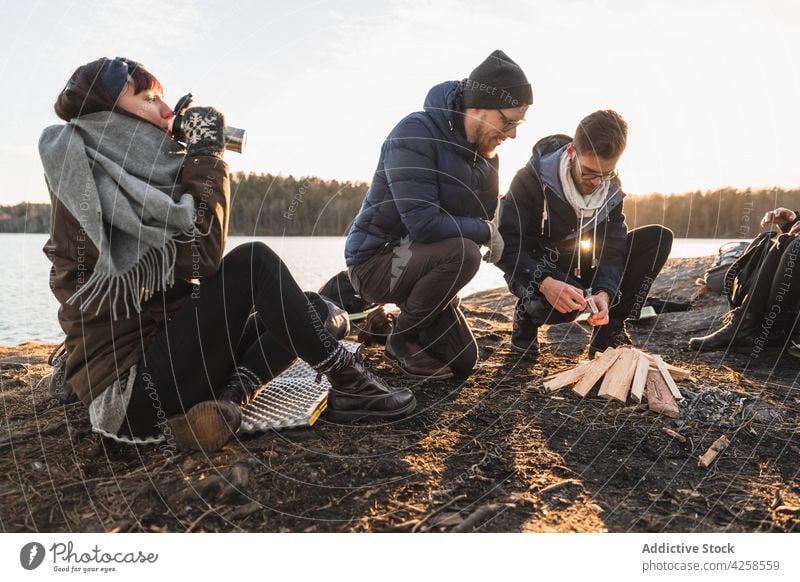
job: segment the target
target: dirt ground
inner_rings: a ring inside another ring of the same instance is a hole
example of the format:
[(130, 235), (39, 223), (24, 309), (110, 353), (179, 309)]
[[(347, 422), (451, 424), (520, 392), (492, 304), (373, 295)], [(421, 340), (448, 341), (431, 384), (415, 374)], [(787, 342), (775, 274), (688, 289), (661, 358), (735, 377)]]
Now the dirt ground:
[[(412, 385), (419, 404), (412, 418), (389, 424), (332, 425), (321, 419), (314, 428), (269, 433), (236, 441), (210, 456), (115, 444), (92, 433), (82, 404), (63, 406), (47, 397), (46, 358), (52, 346), (32, 343), (0, 349), (0, 525), (3, 532), (104, 531), (368, 531), (391, 532), (457, 531), (658, 532), (784, 532), (800, 530), (800, 395), (797, 378), (800, 360), (771, 350), (753, 361), (740, 354), (692, 353), (685, 348), (688, 337), (708, 332), (726, 311), (724, 299), (703, 295), (689, 312), (665, 314), (632, 327), (635, 344), (693, 372), (695, 380), (679, 384), (685, 396), (678, 420), (597, 398), (594, 392), (583, 400), (568, 389), (550, 394), (543, 392), (540, 379), (585, 357), (586, 329), (577, 323), (546, 328), (540, 360), (533, 365), (509, 349), (512, 299), (504, 289), (476, 294), (463, 302), (481, 347), (481, 363), (476, 373), (460, 386), (443, 381)], [(708, 259), (674, 259), (658, 278), (651, 296), (688, 300)], [(698, 468), (697, 458), (723, 433), (732, 443), (709, 469)], [(381, 362), (382, 348), (365, 348), (367, 359), (390, 383), (408, 385), (408, 381)], [(663, 432), (664, 427), (680, 433), (685, 443)]]

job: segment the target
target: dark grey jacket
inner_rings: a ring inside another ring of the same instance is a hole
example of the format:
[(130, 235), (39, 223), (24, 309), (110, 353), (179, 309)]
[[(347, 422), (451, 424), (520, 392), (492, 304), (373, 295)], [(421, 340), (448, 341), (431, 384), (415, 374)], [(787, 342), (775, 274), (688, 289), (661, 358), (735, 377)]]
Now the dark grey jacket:
[(590, 219), (584, 220), (582, 236), (578, 237), (579, 218), (565, 197), (559, 177), (559, 165), (561, 156), (572, 138), (565, 135), (553, 135), (540, 140), (533, 148), (533, 154), (526, 166), (518, 171), (507, 194), (500, 202), (499, 227), (505, 243), (505, 249), (498, 265), (506, 274), (507, 281), (514, 279), (524, 286), (532, 285), (536, 290), (542, 280), (558, 271), (564, 272), (566, 267), (577, 264), (580, 238), (591, 238), (599, 260), (592, 285), (593, 292), (605, 291), (613, 298), (617, 293), (623, 272), (626, 251), (627, 229), (623, 212), (623, 192), (617, 179), (611, 183), (605, 205)]

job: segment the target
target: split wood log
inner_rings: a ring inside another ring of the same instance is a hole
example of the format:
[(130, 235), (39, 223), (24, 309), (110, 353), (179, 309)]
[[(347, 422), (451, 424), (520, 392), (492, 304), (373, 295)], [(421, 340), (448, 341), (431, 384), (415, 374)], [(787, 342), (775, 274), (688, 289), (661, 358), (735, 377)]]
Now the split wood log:
[(631, 397), (636, 403), (641, 402), (648, 374), (650, 362), (646, 354), (636, 349), (637, 357), (637, 365), (631, 389)]
[(615, 363), (608, 369), (598, 392), (598, 396), (607, 399), (612, 399), (624, 403), (627, 401), (627, 397), (636, 368), (637, 356), (632, 350), (623, 348)]
[(613, 348), (609, 347), (605, 352), (593, 361), (591, 366), (584, 374), (578, 383), (573, 387), (573, 391), (583, 397), (589, 393), (595, 384), (618, 359), (620, 352), (617, 348)]
[[(672, 365), (664, 362), (670, 374), (675, 381), (679, 381), (687, 379), (692, 379), (692, 371)], [(653, 366), (655, 364), (655, 356), (651, 354), (635, 348), (634, 350), (646, 356)]]
[(592, 366), (593, 362), (586, 362), (574, 368), (561, 372), (554, 377), (548, 380), (543, 383), (544, 387), (549, 393), (559, 389), (579, 381), (587, 370)]
[[(684, 380), (696, 381), (696, 378), (692, 376), (684, 370), (680, 368), (676, 368), (672, 367), (668, 364), (666, 364), (667, 370), (674, 381), (678, 382)], [(658, 367), (657, 368), (653, 361), (650, 362), (650, 370), (660, 371)]]
[[(572, 367), (568, 369), (564, 369), (549, 375), (543, 378), (544, 382), (552, 380), (573, 369)], [(579, 360), (577, 365), (580, 365), (591, 362), (591, 360)]]
[(672, 418), (679, 418), (680, 414), (678, 406), (661, 373), (657, 371), (648, 371), (645, 389), (645, 395), (647, 399), (649, 409), (658, 414), (663, 414)]
[(708, 468), (718, 455), (721, 452), (730, 444), (728, 437), (724, 435), (715, 440), (714, 442), (704, 454), (699, 457), (698, 466), (702, 468)]
[(675, 400), (682, 400), (683, 397), (670, 373), (667, 368), (667, 365), (659, 355), (654, 355), (654, 360), (666, 383)]

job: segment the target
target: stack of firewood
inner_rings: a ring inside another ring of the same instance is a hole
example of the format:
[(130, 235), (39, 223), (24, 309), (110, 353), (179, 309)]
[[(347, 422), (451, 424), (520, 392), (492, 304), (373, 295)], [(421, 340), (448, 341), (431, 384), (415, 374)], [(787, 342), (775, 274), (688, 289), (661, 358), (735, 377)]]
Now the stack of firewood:
[(576, 367), (546, 377), (543, 386), (549, 393), (571, 385), (573, 391), (583, 397), (587, 396), (599, 381), (600, 384), (597, 395), (602, 398), (615, 400), (625, 404), (630, 396), (637, 404), (646, 399), (650, 411), (677, 419), (680, 415), (677, 401), (683, 399), (676, 382), (691, 378), (689, 371), (666, 363), (659, 355), (649, 354), (635, 348), (626, 347), (609, 348), (593, 360), (581, 363)]

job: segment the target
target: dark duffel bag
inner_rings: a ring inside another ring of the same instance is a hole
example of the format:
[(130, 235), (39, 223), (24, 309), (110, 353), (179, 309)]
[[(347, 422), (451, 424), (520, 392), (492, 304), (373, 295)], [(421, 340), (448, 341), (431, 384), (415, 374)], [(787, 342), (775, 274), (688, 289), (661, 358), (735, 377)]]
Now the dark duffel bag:
[(707, 287), (716, 293), (723, 294), (725, 291), (725, 280), (726, 274), (731, 265), (745, 252), (749, 245), (749, 242), (739, 241), (726, 243), (720, 247), (717, 256), (714, 261), (704, 274), (703, 279)]
[(725, 276), (723, 292), (727, 295), (729, 303), (731, 309), (741, 306), (748, 292), (754, 288), (756, 280), (761, 274), (761, 265), (779, 233), (773, 232), (762, 232), (748, 246), (744, 252), (729, 267)]

